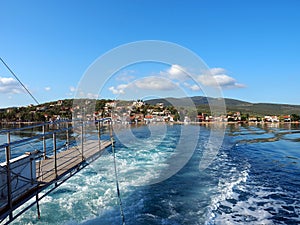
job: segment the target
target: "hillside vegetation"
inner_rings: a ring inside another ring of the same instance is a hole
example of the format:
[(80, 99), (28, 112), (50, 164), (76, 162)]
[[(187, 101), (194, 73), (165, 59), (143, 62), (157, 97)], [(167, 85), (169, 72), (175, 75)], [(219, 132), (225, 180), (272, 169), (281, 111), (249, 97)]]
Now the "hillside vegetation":
[[(177, 114), (176, 109), (183, 117), (186, 115), (193, 118), (202, 113), (210, 114), (209, 102), (221, 103), (224, 99), (226, 107), (226, 113), (230, 114), (235, 112), (239, 112), (247, 117), (252, 116), (262, 117), (266, 115), (291, 115), (298, 120), (300, 113), (300, 105), (279, 104), (263, 103), (254, 103), (228, 98), (223, 99), (209, 98), (201, 96), (197, 96), (189, 98), (167, 98), (153, 99), (145, 101), (146, 104), (154, 106), (163, 102), (164, 107), (168, 108), (172, 107), (174, 114)], [(41, 104), (36, 106), (32, 105), (24, 107), (15, 107), (0, 109), (0, 122), (20, 121), (24, 122), (31, 121), (47, 121), (51, 118), (55, 118), (58, 116), (61, 118), (71, 119), (72, 115), (73, 99), (65, 99)], [(106, 103), (114, 101), (112, 100), (101, 99), (96, 101), (95, 111), (103, 111)]]
[[(274, 115), (299, 114), (300, 114), (300, 105), (279, 104), (265, 103), (252, 103), (244, 101), (233, 99), (225, 98), (226, 112), (240, 112), (244, 114), (255, 115), (255, 116)], [(196, 106), (198, 112), (205, 112), (209, 114), (210, 110), (208, 102), (211, 101), (223, 101), (219, 99), (209, 98), (201, 96), (196, 96), (189, 98), (169, 98), (157, 99), (147, 100), (146, 103), (154, 105), (158, 103), (164, 103), (165, 106), (169, 105), (174, 104), (178, 107), (190, 107), (189, 100), (190, 98)]]

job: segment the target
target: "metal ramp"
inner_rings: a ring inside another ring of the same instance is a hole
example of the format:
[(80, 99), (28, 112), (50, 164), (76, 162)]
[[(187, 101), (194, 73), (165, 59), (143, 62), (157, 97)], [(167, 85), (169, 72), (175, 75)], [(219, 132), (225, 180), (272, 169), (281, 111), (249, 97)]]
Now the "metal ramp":
[[(64, 121), (60, 121), (56, 123), (47, 123), (10, 130), (0, 132), (7, 135), (7, 141), (0, 146), (2, 161), (5, 151), (5, 162), (0, 164), (0, 221), (4, 224), (8, 224), (27, 210), (36, 204), (38, 216), (40, 218), (39, 201), (75, 174), (85, 167), (91, 162), (100, 157), (104, 150), (113, 144), (111, 120), (109, 118), (96, 121), (84, 122)], [(35, 135), (17, 140), (11, 140), (15, 132), (19, 135), (27, 132), (28, 128), (32, 133), (33, 130)], [(16, 208), (17, 209), (35, 196), (35, 201), (24, 208), (15, 213)], [(16, 157), (10, 157), (14, 151), (20, 151), (23, 147), (24, 153)], [(31, 146), (34, 146), (34, 151)]]

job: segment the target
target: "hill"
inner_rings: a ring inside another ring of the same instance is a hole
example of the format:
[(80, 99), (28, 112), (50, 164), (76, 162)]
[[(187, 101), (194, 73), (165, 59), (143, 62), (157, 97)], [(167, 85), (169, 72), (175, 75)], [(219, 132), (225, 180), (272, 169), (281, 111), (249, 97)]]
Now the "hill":
[[(260, 116), (267, 115), (275, 115), (296, 114), (300, 115), (300, 105), (279, 104), (265, 103), (252, 103), (244, 101), (233, 99), (228, 98), (224, 98), (227, 112), (234, 112), (238, 111), (245, 114), (256, 115)], [(149, 104), (154, 105), (158, 103), (164, 103), (165, 106), (168, 106), (172, 104), (178, 107), (186, 107), (190, 106), (190, 99), (192, 100), (199, 111), (204, 112), (210, 112), (208, 101), (220, 101), (219, 99), (213, 98), (209, 98), (201, 96), (195, 96), (190, 98), (171, 98), (153, 99), (144, 101)]]
[[(62, 118), (66, 118), (70, 119), (72, 116), (73, 99), (65, 99), (41, 104), (36, 106), (31, 105), (26, 107), (15, 107), (3, 109), (0, 109), (0, 121), (44, 121), (50, 118), (59, 116)], [(230, 114), (235, 112), (239, 112), (247, 117), (250, 116), (255, 116), (262, 117), (266, 115), (275, 115), (280, 116), (287, 115), (291, 115), (295, 118), (300, 118), (300, 105), (279, 104), (263, 103), (254, 103), (233, 99), (225, 98), (226, 111)], [(188, 98), (189, 97), (181, 98), (164, 98), (147, 100), (144, 102), (150, 105), (155, 105), (159, 103), (163, 103), (165, 107), (174, 106), (182, 115), (187, 115), (191, 118), (196, 117), (197, 113), (201, 112), (210, 114), (209, 102), (213, 101), (216, 102), (221, 101), (224, 99), (210, 98), (199, 96)], [(107, 100), (103, 99), (96, 101), (96, 106), (95, 111), (99, 111), (103, 110), (107, 102), (110, 102), (114, 100)], [(192, 100), (197, 110), (193, 107), (191, 107), (191, 100)], [(215, 114), (225, 114), (223, 112)]]

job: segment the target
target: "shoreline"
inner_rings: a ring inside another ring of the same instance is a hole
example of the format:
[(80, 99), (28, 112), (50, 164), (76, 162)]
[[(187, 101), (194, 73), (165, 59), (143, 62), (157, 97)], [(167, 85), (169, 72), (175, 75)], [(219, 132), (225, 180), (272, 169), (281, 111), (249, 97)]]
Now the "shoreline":
[(283, 122), (249, 122), (237, 121), (223, 122), (219, 121), (203, 122), (185, 122), (178, 121), (174, 122), (168, 122), (168, 123), (185, 124), (300, 124), (300, 122), (299, 121)]
[[(162, 123), (181, 124), (181, 125), (188, 124), (229, 124), (300, 124), (300, 122), (299, 121), (283, 122), (257, 122), (239, 121), (232, 121), (228, 122), (224, 121), (219, 121), (201, 122), (189, 122), (175, 121), (169, 122), (171, 121), (162, 121), (160, 122), (154, 122), (157, 123)], [(28, 125), (41, 124), (46, 122), (38, 121), (30, 121), (32, 122), (26, 121), (21, 121), (15, 122), (11, 121), (7, 122), (0, 121), (0, 125)], [(144, 122), (140, 122), (137, 124), (144, 124)]]
[(0, 124), (34, 124), (45, 123), (43, 122), (24, 122), (20, 121), (16, 122), (11, 121), (9, 122), (2, 122), (4, 121), (0, 122)]

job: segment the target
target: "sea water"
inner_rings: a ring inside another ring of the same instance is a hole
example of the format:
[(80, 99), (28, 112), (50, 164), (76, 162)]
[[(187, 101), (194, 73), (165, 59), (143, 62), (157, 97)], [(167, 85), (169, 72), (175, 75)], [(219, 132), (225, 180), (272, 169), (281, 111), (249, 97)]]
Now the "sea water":
[[(300, 224), (300, 129), (299, 125), (287, 124), (281, 125), (277, 124), (247, 125), (234, 124), (227, 125), (224, 140), (216, 156), (208, 167), (203, 170), (199, 169), (199, 163), (208, 147), (208, 142), (211, 132), (210, 126), (200, 126), (200, 133), (196, 132), (200, 125), (168, 125), (163, 138), (159, 136), (150, 138), (151, 134), (147, 126), (134, 126), (121, 131), (131, 133), (140, 140), (126, 145), (116, 137), (115, 151), (120, 190), (126, 224), (157, 224), (174, 225), (185, 224), (189, 225), (198, 224), (214, 225), (219, 224)], [(35, 206), (16, 219), (12, 224), (43, 224), (90, 225), (94, 224), (113, 225), (122, 224), (119, 202), (117, 197), (114, 168), (114, 161), (112, 150), (108, 149), (101, 157), (67, 181), (40, 202), (41, 217), (38, 221)], [(184, 127), (187, 136), (199, 135), (197, 143), (188, 162), (174, 175), (157, 183), (150, 183), (151, 179), (161, 175), (167, 169), (171, 159), (178, 154), (176, 150)]]

